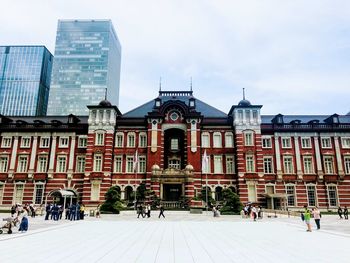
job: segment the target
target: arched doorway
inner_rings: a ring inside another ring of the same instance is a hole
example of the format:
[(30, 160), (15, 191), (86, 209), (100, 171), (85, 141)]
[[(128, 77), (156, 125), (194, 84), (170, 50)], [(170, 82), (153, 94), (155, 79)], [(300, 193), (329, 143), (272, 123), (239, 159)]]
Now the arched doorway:
[(217, 186), (215, 189), (215, 200), (218, 201), (222, 201), (223, 199), (222, 190), (224, 189), (220, 186)]
[(70, 189), (57, 189), (52, 191), (47, 194), (45, 202), (45, 207), (48, 202), (55, 203), (64, 207), (66, 207), (72, 204), (72, 203), (76, 203), (78, 200), (78, 196), (75, 191), (74, 191)]
[(128, 204), (133, 202), (134, 200), (133, 201), (134, 197), (134, 191), (132, 187), (130, 186), (126, 186), (124, 190), (125, 196), (124, 195), (126, 202), (127, 200)]

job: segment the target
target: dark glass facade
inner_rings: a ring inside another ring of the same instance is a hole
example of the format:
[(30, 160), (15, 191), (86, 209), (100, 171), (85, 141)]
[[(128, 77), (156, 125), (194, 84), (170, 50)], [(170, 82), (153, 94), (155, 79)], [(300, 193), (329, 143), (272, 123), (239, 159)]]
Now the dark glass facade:
[(49, 95), (53, 56), (44, 46), (0, 46), (0, 114), (8, 116), (39, 116), (46, 115)]

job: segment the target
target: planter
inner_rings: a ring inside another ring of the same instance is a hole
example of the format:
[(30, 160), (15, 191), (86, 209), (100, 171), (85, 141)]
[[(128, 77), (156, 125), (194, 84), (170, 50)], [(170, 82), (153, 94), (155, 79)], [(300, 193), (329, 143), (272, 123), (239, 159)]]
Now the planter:
[(202, 214), (203, 210), (203, 208), (201, 207), (194, 207), (190, 208), (190, 213), (193, 214)]

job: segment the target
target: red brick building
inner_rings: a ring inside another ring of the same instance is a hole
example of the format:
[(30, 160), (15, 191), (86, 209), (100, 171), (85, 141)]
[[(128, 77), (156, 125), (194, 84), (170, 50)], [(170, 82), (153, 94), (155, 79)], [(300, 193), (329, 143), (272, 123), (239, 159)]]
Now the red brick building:
[[(141, 184), (154, 191), (163, 200), (175, 204), (182, 196), (191, 199), (198, 195), (207, 184), (214, 199), (221, 200), (221, 190), (229, 187), (238, 193), (243, 202), (254, 202), (270, 208), (299, 208), (305, 204), (327, 208), (350, 205), (350, 115), (312, 116), (284, 116), (280, 114), (273, 116), (260, 115), (262, 105), (254, 105), (243, 99), (226, 114), (194, 97), (192, 91), (160, 91), (158, 97), (124, 114), (105, 100), (98, 105), (89, 107), (89, 116), (6, 117), (0, 115), (0, 207), (9, 207), (14, 203), (33, 203), (40, 204), (54, 199), (61, 202), (80, 200), (88, 206), (95, 206), (104, 201), (104, 194), (111, 185), (120, 186), (122, 199), (130, 199), (132, 192)], [(208, 157), (208, 162), (202, 162), (205, 153)], [(138, 163), (136, 167), (134, 161), (136, 151)]]

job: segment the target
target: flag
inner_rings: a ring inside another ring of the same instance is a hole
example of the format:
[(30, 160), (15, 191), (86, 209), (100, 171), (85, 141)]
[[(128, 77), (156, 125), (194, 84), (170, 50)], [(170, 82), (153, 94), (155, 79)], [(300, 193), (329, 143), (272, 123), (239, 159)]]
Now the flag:
[(133, 165), (133, 171), (136, 172), (137, 172), (138, 164), (139, 160), (138, 159), (138, 154), (137, 149), (134, 156)]
[(205, 149), (204, 154), (202, 158), (202, 171), (203, 173), (207, 173), (208, 171), (209, 159), (209, 155), (208, 157)]

